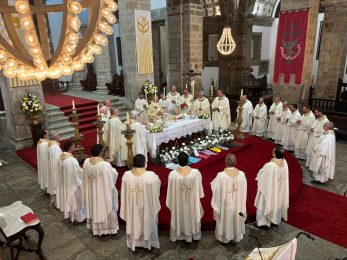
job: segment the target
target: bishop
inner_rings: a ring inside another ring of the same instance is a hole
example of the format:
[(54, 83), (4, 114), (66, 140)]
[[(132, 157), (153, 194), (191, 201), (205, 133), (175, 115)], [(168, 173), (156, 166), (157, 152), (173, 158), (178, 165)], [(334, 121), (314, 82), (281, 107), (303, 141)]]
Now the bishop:
[(205, 113), (210, 115), (210, 104), (209, 100), (205, 97), (205, 95), (203, 91), (200, 91), (198, 95), (198, 99), (195, 100), (194, 105), (194, 113), (198, 116)]
[(229, 129), (231, 124), (230, 107), (229, 101), (227, 97), (225, 95), (223, 90), (219, 89), (217, 92), (217, 96), (214, 100), (212, 104), (212, 112), (213, 110), (212, 118), (213, 130), (216, 131), (222, 130)]
[(267, 132), (268, 132), (268, 138), (270, 139), (274, 139), (275, 130), (277, 125), (277, 119), (282, 110), (282, 107), (283, 105), (280, 97), (276, 96), (275, 98), (274, 96), (274, 101), (269, 110), (269, 120)]
[(149, 106), (146, 99), (144, 98), (144, 94), (141, 92), (140, 91), (138, 99), (135, 102), (135, 110), (137, 111), (138, 115), (138, 122), (142, 123), (143, 124), (147, 123), (148, 118), (147, 117), (147, 110)]
[(259, 102), (256, 106), (254, 110), (254, 114), (253, 115), (254, 119), (253, 124), (252, 131), (255, 135), (259, 137), (263, 137), (264, 133), (266, 132), (267, 120), (267, 107), (265, 103), (263, 98), (259, 98)]

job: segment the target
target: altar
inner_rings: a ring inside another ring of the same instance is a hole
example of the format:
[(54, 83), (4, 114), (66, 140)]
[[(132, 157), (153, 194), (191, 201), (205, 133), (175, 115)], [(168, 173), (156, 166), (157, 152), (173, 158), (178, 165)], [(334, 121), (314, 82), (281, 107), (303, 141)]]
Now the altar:
[(175, 121), (167, 122), (167, 127), (163, 129), (163, 132), (157, 133), (150, 133), (149, 129), (146, 132), (146, 136), (148, 151), (152, 158), (156, 158), (158, 154), (160, 145), (164, 143), (168, 143), (171, 140), (177, 139), (203, 131), (207, 131), (207, 135), (212, 133), (212, 123), (210, 119), (199, 119), (195, 118), (195, 119), (186, 118)]

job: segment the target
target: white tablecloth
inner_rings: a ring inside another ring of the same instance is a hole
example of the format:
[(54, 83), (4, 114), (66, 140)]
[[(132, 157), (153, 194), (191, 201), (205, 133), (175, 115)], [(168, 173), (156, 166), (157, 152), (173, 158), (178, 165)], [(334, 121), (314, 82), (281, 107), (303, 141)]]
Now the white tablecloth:
[(176, 138), (180, 138), (195, 133), (206, 130), (210, 134), (212, 130), (212, 124), (210, 119), (183, 119), (175, 122), (169, 122), (168, 127), (164, 128), (163, 132), (159, 133), (151, 133), (147, 130), (146, 136), (148, 148), (148, 150), (153, 158), (156, 158), (158, 151), (159, 146), (163, 143), (167, 143), (171, 140), (175, 140)]

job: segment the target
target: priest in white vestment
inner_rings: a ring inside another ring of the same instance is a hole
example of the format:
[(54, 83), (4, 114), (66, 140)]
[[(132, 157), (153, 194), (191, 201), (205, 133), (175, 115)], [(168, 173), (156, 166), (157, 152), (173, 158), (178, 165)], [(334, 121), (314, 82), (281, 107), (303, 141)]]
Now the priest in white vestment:
[(268, 128), (267, 130), (268, 134), (267, 134), (269, 139), (274, 139), (274, 135), (277, 123), (277, 119), (282, 110), (282, 107), (283, 105), (281, 101), (281, 98), (277, 96), (278, 97), (274, 97), (274, 102), (271, 106), (269, 110), (269, 119)]
[(158, 102), (158, 98), (156, 95), (149, 106), (148, 113), (148, 117), (150, 122), (155, 122), (157, 120), (161, 119), (162, 113), (161, 107), (159, 106)]
[[(223, 172), (219, 172), (216, 177), (211, 183), (211, 188), (213, 194), (211, 204), (213, 211), (214, 218), (216, 221), (215, 235), (217, 240), (223, 243), (228, 243), (232, 241), (238, 242), (242, 240), (245, 233), (245, 219), (247, 216), (246, 210), (247, 192), (247, 181), (244, 173), (235, 167), (236, 163), (236, 157), (232, 154), (228, 154), (225, 159), (226, 167)], [(244, 217), (239, 216), (240, 211)]]
[[(105, 122), (104, 123), (102, 130), (103, 130), (103, 140), (106, 146), (109, 142), (109, 134), (108, 121), (109, 119), (107, 115), (109, 111), (109, 108), (105, 106), (102, 106), (100, 109), (101, 121)], [(98, 145), (100, 143), (99, 139), (99, 135), (97, 135), (97, 141)]]
[(263, 98), (259, 98), (259, 102), (256, 106), (254, 110), (253, 117), (254, 118), (252, 130), (253, 134), (259, 137), (263, 137), (264, 133), (266, 132), (267, 122), (267, 107), (265, 103)]
[(278, 114), (277, 119), (274, 136), (275, 143), (280, 144), (282, 144), (282, 140), (285, 133), (284, 132), (285, 129), (287, 125), (288, 120), (290, 116), (291, 112), (288, 107), (288, 103), (287, 102), (283, 102), (283, 104), (282, 111)]
[(315, 145), (318, 141), (320, 137), (324, 132), (324, 131), (323, 127), (325, 123), (329, 122), (328, 118), (324, 114), (323, 110), (319, 108), (315, 108), (315, 114), (317, 118), (313, 125), (311, 126), (309, 140), (308, 139), (308, 144), (305, 151), (307, 157), (306, 162), (306, 167), (310, 167), (311, 162), (313, 154), (313, 149)]
[(48, 184), (49, 161), (48, 132), (48, 131), (44, 129), (41, 129), (38, 134), (39, 140), (37, 146), (37, 157), (38, 177), (38, 182), (40, 186), (41, 189), (44, 190), (47, 188)]
[(107, 111), (106, 116), (108, 120), (111, 116), (112, 101), (110, 100), (105, 100), (103, 103), (104, 106), (107, 107)]
[(82, 206), (82, 186), (83, 172), (76, 158), (72, 155), (74, 151), (75, 147), (73, 141), (68, 141), (64, 143), (64, 152), (60, 156), (58, 160), (59, 169), (57, 191), (57, 206), (64, 214), (64, 218), (70, 218), (71, 222), (83, 222), (86, 218), (85, 210)]
[(98, 144), (92, 147), (91, 151), (92, 157), (85, 160), (83, 167), (83, 179), (82, 206), (86, 209), (87, 224), (87, 228), (91, 230), (93, 234), (99, 236), (104, 235), (115, 234), (118, 232), (119, 228), (117, 213), (118, 209), (118, 192), (115, 185), (118, 175), (117, 171), (111, 166), (111, 164), (103, 160), (102, 155), (104, 151), (102, 145)]
[(210, 115), (211, 113), (210, 107), (210, 103), (208, 99), (205, 96), (203, 91), (200, 91), (198, 95), (198, 99), (195, 100), (194, 104), (194, 108), (193, 108), (195, 115), (199, 116), (200, 115), (206, 113)]
[(183, 240), (187, 242), (192, 242), (192, 240), (199, 240), (201, 237), (201, 219), (204, 213), (200, 199), (204, 197), (201, 174), (199, 170), (191, 168), (188, 165), (189, 156), (182, 151), (178, 156), (179, 167), (175, 170), (171, 171), (169, 175), (166, 201), (166, 205), (169, 209), (171, 213), (170, 232), (170, 239), (173, 243), (178, 240)]
[(291, 104), (289, 108), (291, 112), (288, 119), (287, 118), (287, 123), (284, 127), (283, 132), (282, 143), (281, 143), (286, 150), (290, 151), (294, 151), (295, 149), (295, 144), (298, 133), (299, 126), (297, 123), (298, 119), (299, 121), (301, 117), (300, 111), (299, 113), (297, 104)]
[(273, 151), (273, 159), (264, 165), (257, 175), (258, 188), (254, 206), (257, 208), (256, 217), (258, 227), (266, 229), (272, 224), (276, 225), (280, 224), (282, 217), (286, 222), (287, 218), (287, 211), (289, 207), (289, 175), (287, 162), (284, 158), (284, 148), (277, 146)]
[(213, 130), (216, 131), (228, 129), (230, 128), (231, 123), (230, 106), (228, 98), (225, 95), (223, 90), (219, 89), (217, 92), (217, 96), (214, 100), (212, 104), (212, 112), (213, 110), (212, 118)]
[[(134, 135), (133, 136), (133, 153), (136, 154), (143, 154), (146, 158), (146, 162), (148, 161), (147, 152), (146, 131), (145, 127), (140, 123), (136, 121), (137, 116), (137, 112), (135, 111), (131, 111), (130, 116), (130, 125), (131, 129), (135, 131)], [(128, 150), (125, 137), (123, 137), (122, 148), (122, 156), (123, 162), (127, 161), (128, 155)], [(125, 130), (126, 126), (124, 126)]]
[(109, 124), (109, 155), (110, 161), (115, 163), (118, 167), (123, 165), (122, 161), (122, 149), (121, 151), (122, 143), (122, 133), (121, 133), (124, 129), (124, 128), (123, 124), (119, 118), (119, 110), (116, 108), (112, 108), (111, 111), (111, 120), (110, 118), (108, 122)]
[(328, 122), (323, 126), (324, 132), (317, 142), (313, 148), (312, 160), (309, 168), (313, 173), (313, 177), (314, 179), (313, 183), (325, 183), (330, 179), (334, 178), (335, 171), (336, 153), (336, 140), (334, 130), (333, 132), (334, 125), (332, 122)]
[[(249, 101), (246, 95), (242, 96), (241, 95), (240, 102), (243, 102), (242, 111), (242, 122), (240, 127), (240, 131), (243, 133), (249, 133), (252, 127), (253, 108), (251, 101)], [(238, 106), (236, 111), (237, 113), (237, 118), (239, 115), (239, 106)]]
[(59, 169), (58, 161), (59, 163), (59, 158), (62, 152), (59, 141), (60, 141), (60, 137), (56, 132), (52, 131), (50, 131), (50, 139), (48, 143), (49, 156), (49, 164), (47, 188), (47, 193), (50, 194), (52, 204), (56, 204), (56, 197), (57, 177)]
[(160, 98), (158, 102), (158, 103), (160, 107), (162, 112), (165, 113), (171, 113), (172, 109), (172, 105), (171, 103), (166, 97), (164, 93), (162, 93), (160, 94)]
[(304, 105), (302, 109), (303, 114), (302, 114), (301, 118), (297, 121), (298, 126), (299, 124), (298, 133), (295, 142), (295, 154), (296, 158), (304, 160), (306, 160), (307, 157), (305, 152), (307, 147), (310, 133), (310, 130), (314, 123), (316, 119), (309, 105)]
[(194, 99), (194, 97), (189, 93), (187, 88), (185, 88), (183, 92), (183, 95), (180, 96), (179, 101), (180, 114), (189, 114), (191, 112), (192, 108), (192, 103)]
[(178, 114), (179, 112), (179, 101), (180, 95), (177, 91), (177, 90), (176, 86), (172, 86), (171, 90), (172, 91), (167, 94), (167, 100), (169, 100), (171, 102), (172, 106), (172, 113), (174, 114)]
[(135, 102), (135, 110), (136, 110), (138, 114), (138, 118), (136, 119), (142, 124), (146, 124), (148, 120), (147, 115), (147, 110), (149, 106), (146, 99), (145, 100), (144, 95), (141, 91), (141, 93), (139, 93), (139, 97), (138, 98)]
[(134, 155), (133, 164), (134, 168), (132, 170), (125, 172), (122, 178), (121, 191), (121, 199), (120, 216), (126, 223), (127, 246), (134, 252), (136, 247), (142, 247), (151, 250), (152, 247), (156, 248), (160, 248), (158, 234), (158, 214), (161, 208), (159, 197), (160, 197), (160, 187), (161, 183), (159, 177), (154, 172), (145, 170), (146, 159), (142, 154)]

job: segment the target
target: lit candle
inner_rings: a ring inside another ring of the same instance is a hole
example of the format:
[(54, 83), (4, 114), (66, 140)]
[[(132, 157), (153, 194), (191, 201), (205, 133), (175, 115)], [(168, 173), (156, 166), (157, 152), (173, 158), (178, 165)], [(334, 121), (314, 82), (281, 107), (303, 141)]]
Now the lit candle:
[(147, 96), (147, 92), (145, 90), (145, 98), (147, 103), (148, 103)]
[(187, 83), (185, 86), (186, 90), (187, 88)]
[(72, 109), (75, 109), (75, 103), (73, 99), (72, 102)]
[(243, 96), (243, 89), (241, 89), (241, 95), (239, 96)]
[(193, 78), (191, 85), (191, 90), (193, 98), (194, 98), (194, 89), (195, 81)]
[(130, 124), (130, 121), (129, 112), (127, 112), (127, 124)]
[(213, 95), (213, 85), (211, 85), (210, 90), (211, 95)]
[(166, 88), (164, 86), (163, 90), (163, 94), (165, 99), (166, 93)]
[(100, 108), (98, 104), (97, 107), (97, 114), (100, 115)]

